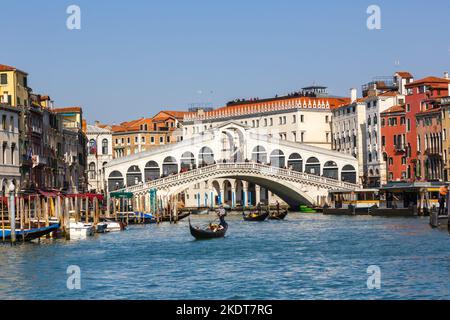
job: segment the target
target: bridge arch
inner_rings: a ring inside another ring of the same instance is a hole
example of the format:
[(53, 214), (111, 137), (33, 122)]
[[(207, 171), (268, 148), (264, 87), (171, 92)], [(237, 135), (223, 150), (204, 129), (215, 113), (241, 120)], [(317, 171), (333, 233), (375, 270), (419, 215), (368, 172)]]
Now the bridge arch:
[(351, 165), (346, 165), (342, 168), (341, 173), (341, 181), (346, 182), (352, 183), (356, 183), (357, 178), (356, 177), (356, 172), (355, 168)]
[(151, 181), (160, 178), (161, 175), (159, 166), (157, 162), (155, 161), (150, 161), (146, 163), (144, 170), (144, 175), (145, 181)]
[(214, 154), (211, 148), (205, 146), (200, 149), (198, 159), (199, 157), (199, 167), (203, 167), (209, 165), (211, 165), (215, 163)]
[(133, 186), (138, 184), (142, 182), (142, 174), (140, 169), (139, 166), (135, 165), (132, 165), (128, 170), (126, 175), (127, 185), (128, 186)]
[(259, 145), (255, 147), (254, 148), (252, 151), (252, 161), (263, 164), (267, 163), (267, 153), (266, 149), (262, 146)]
[(114, 171), (112, 172), (111, 172), (108, 178), (108, 190), (113, 191), (121, 189), (125, 187), (124, 183), (124, 179), (122, 173), (118, 171)]
[(329, 161), (325, 163), (323, 169), (323, 176), (329, 178), (337, 180), (339, 179), (338, 169), (338, 165), (333, 161)]
[(178, 173), (178, 163), (175, 157), (169, 156), (163, 160), (163, 167), (162, 165), (163, 171), (163, 176), (167, 176)]
[(182, 153), (182, 155), (180, 161), (180, 170), (182, 171), (186, 171), (191, 170), (196, 168), (196, 161), (195, 157), (193, 153), (189, 151)]
[(276, 167), (281, 168), (285, 167), (286, 161), (286, 159), (283, 151), (279, 149), (273, 150), (270, 156), (270, 162), (272, 166)]
[(305, 167), (305, 172), (309, 174), (320, 176), (321, 165), (319, 161), (316, 157), (310, 157), (307, 161)]
[(296, 153), (292, 153), (289, 157), (288, 163), (288, 167), (292, 167), (292, 170), (299, 172), (303, 172), (303, 160), (300, 154)]

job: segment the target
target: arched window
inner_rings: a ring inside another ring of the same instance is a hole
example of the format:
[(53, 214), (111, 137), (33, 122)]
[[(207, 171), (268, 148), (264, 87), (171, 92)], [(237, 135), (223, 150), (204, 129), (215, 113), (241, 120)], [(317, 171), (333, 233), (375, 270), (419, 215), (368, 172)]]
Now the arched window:
[(339, 179), (338, 174), (338, 168), (337, 164), (333, 161), (329, 161), (325, 163), (323, 170), (323, 176), (329, 178), (337, 180)]
[(128, 169), (126, 178), (127, 180), (127, 187), (133, 186), (138, 184), (142, 182), (142, 176), (141, 171), (139, 167), (135, 165), (133, 165)]
[(108, 148), (108, 141), (107, 139), (103, 139), (102, 142), (102, 153), (103, 155), (107, 155), (109, 151)]
[(309, 174), (316, 175), (320, 176), (320, 170), (321, 166), (319, 161), (317, 158), (313, 157), (312, 157), (307, 160), (305, 168), (305, 172)]
[(275, 150), (271, 153), (270, 158), (270, 160), (271, 166), (276, 167), (282, 168), (285, 167), (285, 158), (284, 153), (280, 150)]
[(95, 162), (91, 162), (90, 164), (89, 162), (88, 172), (89, 170), (89, 179), (96, 179), (96, 166)]
[(180, 167), (182, 172), (190, 170), (195, 169), (195, 158), (193, 153), (191, 152), (184, 152), (181, 158)]
[(356, 183), (356, 172), (355, 168), (351, 165), (347, 165), (343, 167), (341, 173), (341, 180), (345, 182), (354, 183)]
[(163, 176), (167, 176), (169, 175), (178, 173), (178, 165), (177, 161), (174, 157), (168, 156), (170, 157), (166, 157), (163, 162)]
[(145, 181), (150, 181), (161, 178), (160, 177), (160, 169), (158, 163), (154, 161), (149, 161), (145, 166), (144, 171), (144, 175)]
[(294, 153), (290, 155), (288, 162), (288, 167), (295, 171), (299, 172), (303, 172), (303, 160), (301, 156), (297, 153)]
[(267, 153), (265, 148), (261, 146), (258, 146), (254, 148), (252, 152), (252, 161), (263, 164), (267, 163)]
[(122, 174), (118, 171), (114, 171), (109, 175), (108, 180), (108, 190), (111, 192), (120, 189), (124, 188), (124, 180)]
[(211, 165), (215, 163), (213, 151), (208, 147), (204, 147), (200, 150), (199, 155), (199, 167), (201, 167)]
[(94, 139), (90, 139), (89, 144), (89, 154), (96, 154), (97, 152), (96, 141)]

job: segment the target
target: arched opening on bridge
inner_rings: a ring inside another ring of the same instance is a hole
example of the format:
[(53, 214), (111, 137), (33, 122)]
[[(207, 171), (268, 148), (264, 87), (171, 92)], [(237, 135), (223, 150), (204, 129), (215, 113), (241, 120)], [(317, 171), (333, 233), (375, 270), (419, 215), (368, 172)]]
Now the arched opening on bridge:
[(244, 192), (243, 180), (236, 180), (235, 183), (235, 188), (236, 192), (235, 197), (235, 205), (238, 205), (243, 206)]
[(178, 165), (177, 161), (174, 157), (168, 156), (170, 157), (166, 157), (163, 162), (163, 176), (165, 177), (173, 174), (177, 174), (178, 172)]
[(223, 191), (224, 189), (223, 196), (224, 194), (223, 204), (225, 204), (231, 206), (232, 204), (232, 185), (230, 181), (228, 180), (224, 180), (223, 185)]
[(199, 153), (199, 166), (200, 168), (206, 166), (211, 165), (215, 163), (213, 151), (208, 147), (202, 147)]
[(339, 179), (338, 172), (338, 168), (337, 164), (333, 161), (329, 161), (325, 163), (323, 170), (323, 176), (329, 178), (337, 180)]
[(138, 166), (134, 165), (128, 169), (126, 177), (127, 181), (127, 187), (133, 186), (138, 184), (142, 182), (142, 176), (141, 171)]
[(149, 161), (145, 166), (144, 173), (145, 177), (145, 181), (150, 181), (155, 180), (160, 178), (160, 169), (158, 163), (154, 161)]
[(341, 173), (341, 180), (345, 182), (354, 183), (358, 182), (357, 181), (356, 172), (355, 168), (351, 165), (347, 165), (343, 167)]
[(320, 167), (321, 167), (320, 163), (318, 159), (314, 157), (312, 157), (307, 160), (305, 168), (305, 172), (309, 174), (316, 175), (320, 176)]
[(194, 154), (191, 152), (184, 152), (181, 158), (180, 167), (181, 172), (183, 172), (195, 169), (196, 167), (196, 163)]
[(113, 191), (124, 188), (124, 179), (122, 174), (118, 171), (115, 171), (111, 172), (108, 178), (108, 189), (110, 192)]
[(212, 183), (213, 193), (214, 205), (223, 203), (222, 202), (222, 200), (220, 198), (220, 192), (221, 188), (219, 182), (215, 180)]
[(299, 172), (303, 172), (303, 160), (299, 153), (294, 153), (290, 155), (288, 162), (288, 167), (295, 171)]
[(271, 166), (276, 167), (282, 168), (285, 167), (285, 156), (283, 152), (281, 150), (277, 149), (272, 152), (270, 156), (270, 162)]
[(266, 164), (267, 162), (267, 154), (266, 149), (262, 146), (258, 146), (254, 148), (252, 152), (252, 161), (263, 164)]

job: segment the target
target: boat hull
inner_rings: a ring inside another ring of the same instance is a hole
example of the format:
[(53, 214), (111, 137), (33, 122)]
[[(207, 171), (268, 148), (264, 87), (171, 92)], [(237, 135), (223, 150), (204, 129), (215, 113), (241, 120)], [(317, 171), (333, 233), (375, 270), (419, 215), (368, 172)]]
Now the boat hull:
[[(19, 241), (31, 241), (45, 236), (49, 234), (58, 230), (59, 228), (59, 224), (55, 224), (48, 227), (39, 228), (26, 230), (16, 230), (16, 240)], [(11, 231), (9, 230), (5, 230), (5, 240), (10, 242), (11, 238)], [(0, 240), (3, 239), (3, 231), (0, 230)]]
[(252, 215), (247, 215), (243, 214), (244, 221), (253, 222), (261, 222), (266, 220), (269, 216), (269, 212), (265, 212), (265, 213), (259, 215), (255, 217), (250, 216)]
[(268, 219), (271, 220), (284, 220), (288, 214), (288, 211), (286, 210), (284, 211), (279, 213), (275, 212), (273, 212), (269, 215)]

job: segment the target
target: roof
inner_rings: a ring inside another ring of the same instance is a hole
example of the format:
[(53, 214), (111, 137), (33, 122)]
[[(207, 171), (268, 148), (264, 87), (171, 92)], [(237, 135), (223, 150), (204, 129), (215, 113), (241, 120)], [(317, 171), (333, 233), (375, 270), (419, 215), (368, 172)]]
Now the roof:
[(222, 107), (211, 111), (207, 111), (202, 114), (194, 113), (190, 113), (190, 116), (185, 117), (185, 121), (192, 121), (197, 118), (206, 119), (211, 118), (213, 119), (230, 117), (238, 115), (259, 114), (263, 112), (268, 112), (301, 108), (321, 110), (328, 110), (337, 108), (350, 103), (350, 98), (330, 97), (317, 97), (295, 96), (290, 97), (285, 97), (276, 99), (251, 101), (251, 102), (238, 103), (231, 105)]
[(416, 116), (420, 116), (429, 114), (434, 113), (438, 113), (442, 110), (441, 109), (440, 107), (436, 108), (431, 108), (427, 110), (426, 110), (416, 113)]
[(104, 133), (106, 134), (111, 132), (111, 131), (105, 128), (102, 128), (98, 126), (94, 125), (89, 125), (89, 123), (86, 127), (86, 132), (87, 134), (92, 133)]
[(421, 79), (415, 81), (406, 85), (405, 87), (413, 87), (421, 85), (429, 85), (434, 87), (435, 85), (442, 86), (444, 89), (450, 83), (450, 79), (440, 78), (432, 76), (431, 76)]
[(51, 110), (55, 112), (56, 113), (67, 113), (72, 112), (70, 113), (77, 112), (82, 112), (82, 108), (80, 107), (64, 107), (62, 108), (55, 108)]
[(383, 112), (382, 111), (381, 115), (385, 115), (395, 113), (401, 113), (405, 112), (405, 106), (400, 105), (396, 105), (389, 108)]
[(400, 77), (405, 78), (413, 78), (412, 74), (408, 72), (404, 71), (400, 71), (395, 73), (398, 74)]
[(0, 64), (0, 71), (18, 71), (22, 73), (27, 74), (27, 73), (16, 68), (11, 66)]

